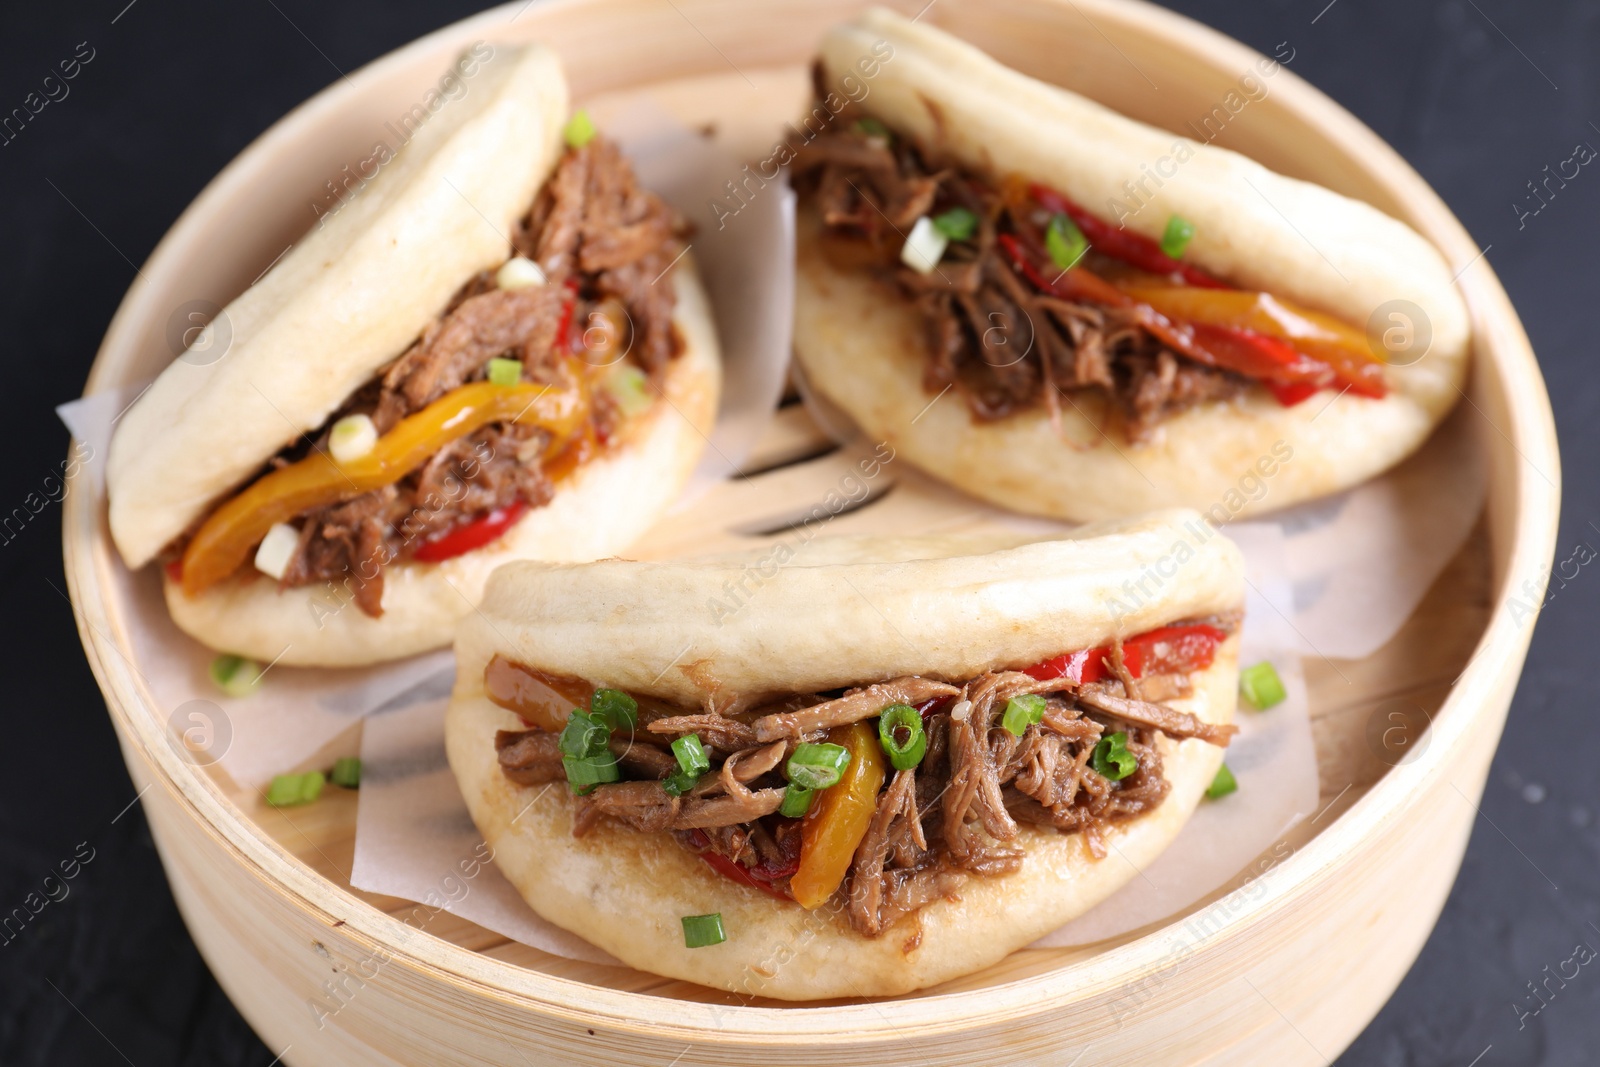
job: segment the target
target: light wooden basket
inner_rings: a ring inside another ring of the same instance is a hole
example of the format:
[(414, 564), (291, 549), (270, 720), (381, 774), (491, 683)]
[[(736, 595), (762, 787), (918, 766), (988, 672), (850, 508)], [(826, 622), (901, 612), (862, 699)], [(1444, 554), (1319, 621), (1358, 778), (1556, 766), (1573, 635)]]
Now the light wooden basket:
[[(1470, 237), (1418, 175), (1355, 118), (1283, 69), (1219, 140), (1289, 174), (1313, 178), (1410, 221), (1456, 264), (1477, 332), (1469, 404), (1485, 422), (1491, 483), (1485, 520), (1403, 631), (1367, 661), (1307, 665), (1326, 808), (1250, 872), (1184, 917), (1088, 949), (1025, 951), (962, 981), (893, 1000), (817, 1005), (753, 1004), (685, 983), (547, 956), (442, 913), (422, 931), (400, 919), (412, 906), (348, 888), (356, 802), (335, 790), (313, 807), (286, 813), (179, 757), (135, 663), (103, 511), (88, 491), (69, 494), (64, 531), (66, 566), (83, 643), (94, 668), (182, 912), (210, 967), (251, 1024), (288, 1064), (898, 1064), (903, 1063), (1322, 1064), (1349, 1044), (1393, 990), (1427, 937), (1456, 873), (1532, 628), (1505, 608), (1517, 585), (1540, 574), (1555, 545), (1559, 467), (1551, 413), (1534, 357), (1508, 299)], [(859, 6), (849, 0), (561, 0), (524, 6), (520, 0), (429, 36), (340, 81), (270, 129), (207, 188), (164, 239), (120, 308), (92, 370), (91, 393), (148, 379), (171, 356), (165, 339), (172, 310), (197, 299), (226, 303), (311, 224), (328, 176), (369, 155), (376, 133), (413, 104), (459, 50), (475, 41), (545, 40), (561, 51), (578, 100), (655, 86), (661, 104), (688, 121), (712, 120), (738, 150), (760, 159), (773, 141), (772, 120), (805, 99), (805, 65), (821, 31)], [(1102, 0), (938, 0), (921, 14), (1023, 70), (1080, 90), (1134, 116), (1178, 130), (1222, 101), (1259, 57), (1231, 40), (1150, 5)], [(642, 550), (657, 555), (741, 536), (834, 486), (846, 467), (799, 408), (784, 410), (757, 451), (755, 474), (655, 532)], [(1426, 748), (1393, 770), (1364, 739), (1376, 709), (1400, 697), (1433, 713)], [(933, 525), (958, 525), (973, 506), (915, 475), (900, 474), (891, 514)], [(875, 529), (889, 505), (842, 517), (840, 528)], [(318, 1017), (327, 981), (343, 990), (337, 1014)], [(1174, 950), (1178, 923), (1203, 932)]]

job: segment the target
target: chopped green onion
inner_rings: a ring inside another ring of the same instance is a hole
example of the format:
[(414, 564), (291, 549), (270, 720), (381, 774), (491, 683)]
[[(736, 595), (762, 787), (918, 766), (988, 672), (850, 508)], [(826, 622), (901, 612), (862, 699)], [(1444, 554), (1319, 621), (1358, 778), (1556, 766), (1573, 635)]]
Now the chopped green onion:
[(681, 919), (686, 947), (691, 949), (710, 946), (721, 943), (727, 940), (720, 912), (705, 915), (685, 916)]
[(370, 416), (365, 414), (355, 414), (338, 419), (330, 429), (328, 442), (329, 452), (337, 463), (346, 464), (362, 458), (372, 451), (378, 440), (379, 435), (375, 424)]
[(901, 261), (913, 270), (925, 275), (935, 270), (947, 247), (949, 238), (939, 230), (928, 216), (922, 216), (916, 220), (901, 249)]
[(254, 564), (258, 570), (275, 579), (281, 580), (298, 548), (301, 531), (289, 523), (276, 523), (268, 531), (261, 542), (254, 557)]
[(820, 789), (829, 787), (837, 783), (850, 762), (850, 752), (841, 745), (804, 743), (797, 746), (786, 766), (786, 776), (789, 781), (805, 789)]
[(688, 773), (680, 767), (674, 771), (661, 781), (662, 788), (669, 796), (680, 797), (691, 790), (698, 783), (700, 775)]
[(789, 818), (800, 818), (805, 816), (809, 811), (815, 795), (815, 790), (803, 788), (791, 783), (786, 788), (779, 810), (781, 816)]
[(590, 792), (596, 785), (620, 781), (620, 770), (615, 756), (607, 752), (601, 755), (578, 757), (564, 756), (562, 761), (568, 783), (573, 792), (580, 795)]
[(1177, 259), (1181, 257), (1195, 234), (1195, 228), (1192, 223), (1178, 215), (1171, 215), (1168, 220), (1164, 233), (1160, 241), (1160, 248), (1169, 258)]
[(248, 696), (259, 687), (263, 674), (261, 666), (254, 661), (233, 655), (222, 655), (213, 660), (209, 669), (212, 681), (228, 696), (238, 698)]
[(595, 691), (590, 702), (590, 718), (604, 723), (611, 731), (627, 730), (631, 735), (637, 724), (637, 702), (626, 693), (619, 690), (602, 688)]
[(362, 767), (362, 763), (359, 758), (351, 757), (345, 757), (337, 759), (331, 774), (331, 781), (336, 785), (349, 789), (358, 789), (360, 783)]
[(710, 759), (697, 735), (689, 734), (674, 740), (671, 744), (671, 748), (678, 761), (679, 767), (687, 773), (698, 775), (706, 773), (711, 768)]
[(1069, 216), (1058, 213), (1052, 217), (1047, 227), (1045, 238), (1046, 249), (1053, 263), (1063, 270), (1073, 268), (1089, 248), (1088, 239)]
[(710, 759), (697, 735), (690, 733), (671, 742), (671, 748), (678, 762), (678, 768), (663, 781), (663, 787), (669, 795), (679, 796), (691, 789), (710, 768)]
[(1219, 768), (1211, 784), (1204, 794), (1211, 799), (1218, 799), (1234, 792), (1239, 788), (1235, 776), (1224, 762)]
[(273, 778), (266, 793), (266, 801), (270, 806), (279, 807), (297, 806), (313, 802), (318, 798), (325, 782), (324, 775), (316, 770), (302, 774), (278, 775)]
[(933, 225), (950, 240), (966, 240), (973, 236), (978, 224), (978, 216), (967, 208), (959, 206), (933, 217)]
[(1031, 725), (1041, 722), (1046, 708), (1046, 702), (1043, 696), (1035, 694), (1021, 694), (1009, 699), (1002, 717), (1002, 726), (1016, 736), (1021, 737)]
[(613, 366), (602, 383), (605, 390), (616, 402), (624, 416), (635, 416), (648, 409), (653, 402), (654, 396), (648, 386), (648, 376), (640, 369), (626, 362), (619, 362)]
[(1265, 710), (1282, 702), (1286, 697), (1285, 687), (1271, 662), (1263, 661), (1241, 671), (1239, 677), (1240, 694), (1247, 703), (1257, 710)]
[(1126, 748), (1128, 733), (1120, 731), (1103, 737), (1091, 753), (1090, 766), (1097, 773), (1108, 779), (1116, 781), (1126, 778), (1138, 768), (1138, 758)]
[(598, 755), (606, 750), (610, 730), (606, 725), (580, 709), (574, 709), (559, 736), (558, 746), (565, 756), (578, 759)]
[(488, 379), (492, 384), (503, 387), (516, 386), (522, 379), (523, 365), (520, 360), (496, 357), (489, 360), (487, 374)]
[[(563, 754), (563, 765), (569, 785), (573, 792), (580, 795), (588, 793), (597, 785), (621, 780), (616, 757), (608, 750), (611, 728), (604, 716), (610, 714), (622, 715), (621, 705), (612, 705), (608, 699), (601, 701), (604, 709), (591, 712), (573, 709), (558, 738), (558, 747)], [(625, 696), (612, 689), (596, 692), (614, 693)]]
[(566, 144), (575, 149), (581, 149), (594, 139), (597, 133), (595, 126), (586, 110), (581, 109), (575, 112), (564, 127), (563, 134)]
[(514, 256), (506, 261), (496, 273), (496, 283), (499, 290), (514, 291), (544, 285), (547, 280), (542, 268), (535, 262), (523, 256)]
[(885, 124), (878, 119), (867, 117), (857, 120), (854, 124), (854, 129), (858, 132), (870, 137), (875, 137), (889, 140), (892, 136), (891, 132)]
[(277, 807), (296, 805), (302, 803), (302, 780), (300, 775), (278, 775), (273, 778), (266, 793), (266, 801), (269, 805)]
[(879, 736), (881, 745), (895, 770), (906, 770), (916, 767), (923, 760), (927, 747), (927, 738), (920, 713), (910, 705), (898, 704), (885, 708), (879, 719)]

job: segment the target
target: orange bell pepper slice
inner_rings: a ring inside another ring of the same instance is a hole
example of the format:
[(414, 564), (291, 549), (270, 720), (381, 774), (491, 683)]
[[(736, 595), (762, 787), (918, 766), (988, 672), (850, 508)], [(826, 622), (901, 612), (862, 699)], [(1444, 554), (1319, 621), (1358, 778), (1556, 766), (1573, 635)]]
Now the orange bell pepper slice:
[(790, 894), (804, 909), (815, 909), (831, 897), (843, 881), (876, 810), (877, 796), (886, 778), (886, 763), (876, 731), (864, 721), (836, 728), (829, 732), (828, 742), (844, 746), (850, 754), (850, 762), (838, 783), (822, 791), (815, 799), (802, 824), (802, 846), (799, 868), (790, 880)]
[(585, 390), (579, 387), (560, 388), (528, 382), (507, 386), (480, 381), (461, 386), (392, 427), (364, 457), (342, 464), (320, 450), (291, 465), (264, 475), (215, 510), (192, 537), (181, 560), (182, 590), (192, 597), (237, 571), (272, 526), (311, 510), (347, 500), (398, 482), (451, 442), (495, 422), (534, 424), (548, 431), (559, 444), (583, 427), (589, 407)]

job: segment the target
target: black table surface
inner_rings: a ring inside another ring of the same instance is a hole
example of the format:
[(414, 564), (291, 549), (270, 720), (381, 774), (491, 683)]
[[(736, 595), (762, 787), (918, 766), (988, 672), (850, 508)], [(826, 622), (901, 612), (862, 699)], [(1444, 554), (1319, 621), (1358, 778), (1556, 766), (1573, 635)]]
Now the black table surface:
[[(0, 402), (11, 461), (0, 467), (0, 513), (27, 517), (0, 527), (0, 581), (11, 616), (2, 650), (10, 737), (0, 744), (0, 915), (23, 903), (66, 863), (76, 877), (48, 883), (52, 901), (16, 936), (0, 935), (0, 1064), (272, 1064), (279, 1050), (264, 1047), (221, 992), (183, 928), (76, 635), (60, 563), (59, 476), (68, 441), (52, 407), (77, 396), (111, 315), (160, 236), (213, 175), (272, 122), (341, 74), (473, 10), (470, 0), (239, 0), (225, 5), (166, 0), (90, 0), (69, 5), (6, 5), (0, 13), (0, 116), (47, 92), (55, 98), (0, 147), (0, 358)], [(1331, 95), (1396, 147), (1444, 197), (1488, 253), (1526, 323), (1553, 398), (1566, 472), (1559, 559), (1600, 546), (1592, 480), (1600, 464), (1600, 364), (1580, 311), (1594, 298), (1600, 178), (1584, 169), (1534, 214), (1528, 185), (1600, 139), (1600, 6), (1568, 0), (1183, 0), (1170, 5), (1269, 54), (1283, 41), (1296, 50), (1292, 69)], [(1380, 1015), (1338, 1062), (1416, 1067), (1591, 1064), (1600, 1058), (1600, 978), (1585, 967), (1535, 1016), (1528, 986), (1600, 939), (1600, 730), (1591, 726), (1596, 625), (1600, 620), (1600, 580), (1586, 567), (1561, 587), (1552, 584), (1457, 884), (1420, 959)], [(77, 76), (65, 84), (44, 79), (75, 59)]]

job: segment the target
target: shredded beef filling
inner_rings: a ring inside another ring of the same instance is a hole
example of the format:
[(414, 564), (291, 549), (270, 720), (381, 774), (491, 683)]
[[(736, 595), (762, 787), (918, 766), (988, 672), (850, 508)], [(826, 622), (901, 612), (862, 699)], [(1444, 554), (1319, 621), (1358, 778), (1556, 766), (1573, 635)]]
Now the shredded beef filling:
[[(1199, 404), (1237, 397), (1250, 385), (1242, 376), (1194, 362), (1163, 344), (1122, 308), (1064, 300), (1042, 293), (1017, 271), (998, 246), (997, 236), (1015, 231), (1020, 200), (985, 175), (929, 158), (906, 138), (885, 139), (841, 120), (835, 127), (797, 148), (793, 169), (797, 187), (821, 218), (824, 252), (838, 267), (867, 269), (889, 280), (920, 312), (926, 329), (925, 391), (934, 395), (955, 387), (978, 420), (998, 420), (1040, 404), (1056, 418), (1063, 404), (1080, 407), (1079, 401), (1100, 394), (1119, 418), (1129, 440), (1146, 440), (1161, 422)], [(924, 275), (900, 263), (899, 252), (916, 219), (960, 207), (973, 212), (979, 221), (972, 239), (951, 242), (936, 269)], [(1117, 270), (1091, 250), (1085, 262), (1103, 273)]]
[[(783, 765), (799, 743), (824, 740), (831, 729), (876, 718), (886, 706), (907, 702), (921, 709), (927, 741), (926, 755), (912, 770), (889, 770), (872, 819), (839, 892), (854, 929), (871, 938), (936, 899), (956, 892), (963, 878), (1000, 876), (1020, 870), (1025, 854), (1018, 840), (1020, 824), (1081, 834), (1096, 859), (1106, 855), (1105, 830), (1159, 806), (1170, 790), (1155, 743), (1159, 735), (1227, 746), (1236, 728), (1213, 725), (1147, 698), (1152, 695), (1182, 696), (1193, 689), (1189, 674), (1170, 674), (1079, 685), (1067, 679), (1040, 680), (1022, 671), (1002, 670), (980, 675), (959, 686), (923, 677), (901, 677), (841, 693), (794, 697), (732, 716), (713, 711), (678, 714), (654, 701), (641, 708), (634, 736), (610, 740), (627, 780), (599, 786), (575, 799), (574, 835), (582, 837), (604, 818), (645, 833), (671, 832), (681, 845), (782, 898), (800, 862), (800, 821), (777, 814), (784, 792)], [(526, 786), (565, 781), (556, 733), (533, 729), (497, 733), (498, 762), (507, 779)], [(670, 741), (693, 733), (711, 756), (712, 768), (683, 796), (673, 796), (659, 783), (677, 768)], [(1138, 768), (1119, 781), (1096, 771), (1090, 758), (1103, 736), (1123, 731)], [(1001, 725), (1010, 698), (1026, 694), (1045, 697), (1044, 717), (1018, 737)], [(1236, 616), (1207, 620), (1229, 633), (1238, 628)]]
[[(681, 345), (671, 321), (675, 300), (672, 285), (655, 285), (679, 255), (682, 224), (663, 201), (638, 186), (630, 166), (615, 145), (598, 137), (580, 150), (568, 150), (512, 237), (515, 252), (539, 263), (548, 280), (543, 285), (511, 291), (497, 289), (492, 271), (471, 278), (406, 353), (382, 370), (317, 432), (307, 435), (274, 458), (270, 467), (281, 467), (327, 445), (328, 427), (345, 415), (368, 414), (380, 434), (460, 385), (485, 378), (489, 360), (500, 357), (521, 361), (525, 380), (561, 385), (573, 376), (575, 360), (601, 366), (613, 363), (619, 349), (656, 384)], [(358, 608), (371, 617), (381, 615), (384, 565), (408, 557), (422, 543), (508, 506), (541, 507), (551, 499), (557, 477), (541, 460), (549, 441), (537, 426), (494, 424), (451, 443), (398, 483), (300, 516), (301, 540), (279, 585), (286, 588), (328, 581), (346, 586)], [(554, 463), (569, 468), (613, 440), (622, 418), (609, 393), (595, 389), (587, 430)]]

